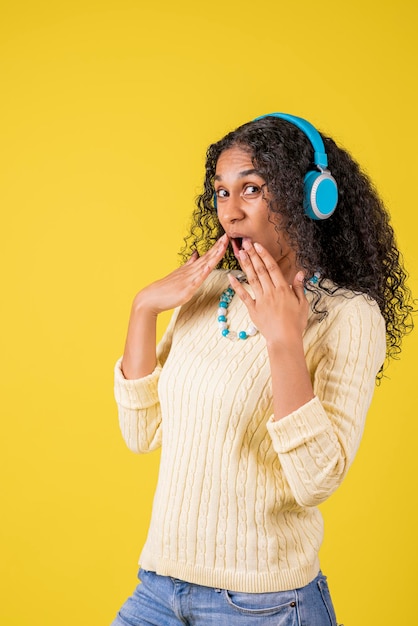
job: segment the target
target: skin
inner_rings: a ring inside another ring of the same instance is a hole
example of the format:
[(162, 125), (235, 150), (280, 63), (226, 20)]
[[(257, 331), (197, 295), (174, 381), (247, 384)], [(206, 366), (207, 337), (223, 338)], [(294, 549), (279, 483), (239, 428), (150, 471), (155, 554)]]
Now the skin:
[(254, 168), (250, 155), (242, 149), (236, 147), (224, 151), (218, 159), (215, 178), (218, 218), (226, 234), (201, 258), (195, 252), (186, 264), (139, 292), (133, 302), (122, 366), (123, 375), (129, 379), (141, 378), (151, 373), (156, 366), (156, 323), (158, 314), (188, 302), (224, 255), (230, 242), (253, 292), (252, 297), (232, 275), (228, 275), (231, 285), (248, 310), (251, 319), (265, 338), (271, 370), (274, 412), (274, 419), (279, 420), (299, 408), (314, 397), (303, 349), (303, 332), (307, 323), (309, 306), (304, 293), (302, 272), (298, 271), (295, 253), (288, 244), (283, 233), (277, 232), (267, 205), (268, 195), (265, 181)]
[(254, 168), (250, 155), (241, 149), (236, 147), (224, 151), (220, 156), (217, 162), (214, 185), (217, 198), (217, 211), (219, 220), (231, 242), (235, 254), (239, 259), (238, 250), (240, 242), (235, 242), (235, 239), (244, 237), (248, 242), (257, 242), (265, 248), (279, 265), (287, 281), (291, 283), (297, 271), (294, 251), (290, 247), (282, 234), (278, 232), (267, 205), (269, 197), (265, 181)]

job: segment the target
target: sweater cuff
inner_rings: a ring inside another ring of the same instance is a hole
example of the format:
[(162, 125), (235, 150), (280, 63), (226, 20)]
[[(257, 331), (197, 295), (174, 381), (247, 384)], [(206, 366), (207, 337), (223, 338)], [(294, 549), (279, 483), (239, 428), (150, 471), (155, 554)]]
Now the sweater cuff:
[(158, 402), (158, 383), (162, 366), (158, 363), (153, 372), (145, 377), (138, 379), (126, 379), (123, 374), (121, 367), (122, 358), (120, 358), (115, 365), (115, 378), (114, 387), (115, 397), (117, 404), (124, 408), (128, 409), (137, 410), (146, 409), (154, 405)]
[(275, 451), (279, 454), (289, 452), (316, 438), (330, 429), (330, 421), (319, 399), (315, 396), (314, 398), (293, 412), (279, 420), (275, 421), (273, 415), (267, 423), (267, 427), (271, 437)]

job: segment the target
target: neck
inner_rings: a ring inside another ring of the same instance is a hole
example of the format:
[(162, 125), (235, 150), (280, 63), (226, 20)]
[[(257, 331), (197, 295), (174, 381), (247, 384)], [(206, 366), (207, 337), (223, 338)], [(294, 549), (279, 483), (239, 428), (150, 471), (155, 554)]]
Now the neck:
[(297, 273), (300, 269), (296, 263), (296, 255), (292, 252), (290, 252), (276, 261), (285, 279), (289, 284), (293, 284), (293, 282)]

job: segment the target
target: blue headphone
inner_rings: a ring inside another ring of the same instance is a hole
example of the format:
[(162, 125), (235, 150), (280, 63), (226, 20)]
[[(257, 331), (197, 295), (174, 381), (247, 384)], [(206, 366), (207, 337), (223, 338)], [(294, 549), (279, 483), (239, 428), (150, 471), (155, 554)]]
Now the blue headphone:
[(317, 130), (309, 122), (302, 118), (287, 114), (281, 113), (271, 113), (255, 118), (255, 121), (268, 117), (275, 117), (283, 119), (291, 123), (300, 129), (307, 137), (313, 146), (314, 152), (314, 162), (316, 169), (307, 173), (304, 178), (304, 207), (306, 215), (315, 220), (321, 220), (326, 219), (332, 215), (336, 207), (338, 199), (338, 189), (337, 184), (328, 169), (328, 160), (324, 145), (321, 137)]

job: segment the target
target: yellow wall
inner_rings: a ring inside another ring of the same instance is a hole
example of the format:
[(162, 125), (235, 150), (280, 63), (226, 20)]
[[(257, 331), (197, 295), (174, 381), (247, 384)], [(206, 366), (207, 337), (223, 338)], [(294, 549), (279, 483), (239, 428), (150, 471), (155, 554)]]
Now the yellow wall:
[[(205, 6), (194, 0), (146, 2), (130, 0), (18, 1), (3, 3), (0, 22), (1, 112), (0, 202), (1, 306), (1, 582), (0, 623), (10, 626), (106, 625), (135, 583), (136, 563), (148, 524), (159, 454), (138, 458), (126, 449), (119, 434), (112, 392), (112, 367), (122, 348), (131, 300), (137, 289), (178, 264), (177, 253), (202, 176), (203, 154), (209, 142), (254, 116), (279, 109), (304, 116), (349, 148), (374, 179), (388, 203), (411, 276), (411, 285), (418, 294), (416, 179), (417, 166), (416, 7), (414, 0), (299, 1), (213, 0)], [(321, 564), (328, 575), (339, 618), (347, 626), (410, 624), (415, 615), (414, 598), (416, 582), (416, 460), (417, 422), (415, 357), (418, 335), (407, 338), (402, 360), (392, 366), (377, 391), (358, 458), (343, 486), (324, 507), (326, 537)]]

